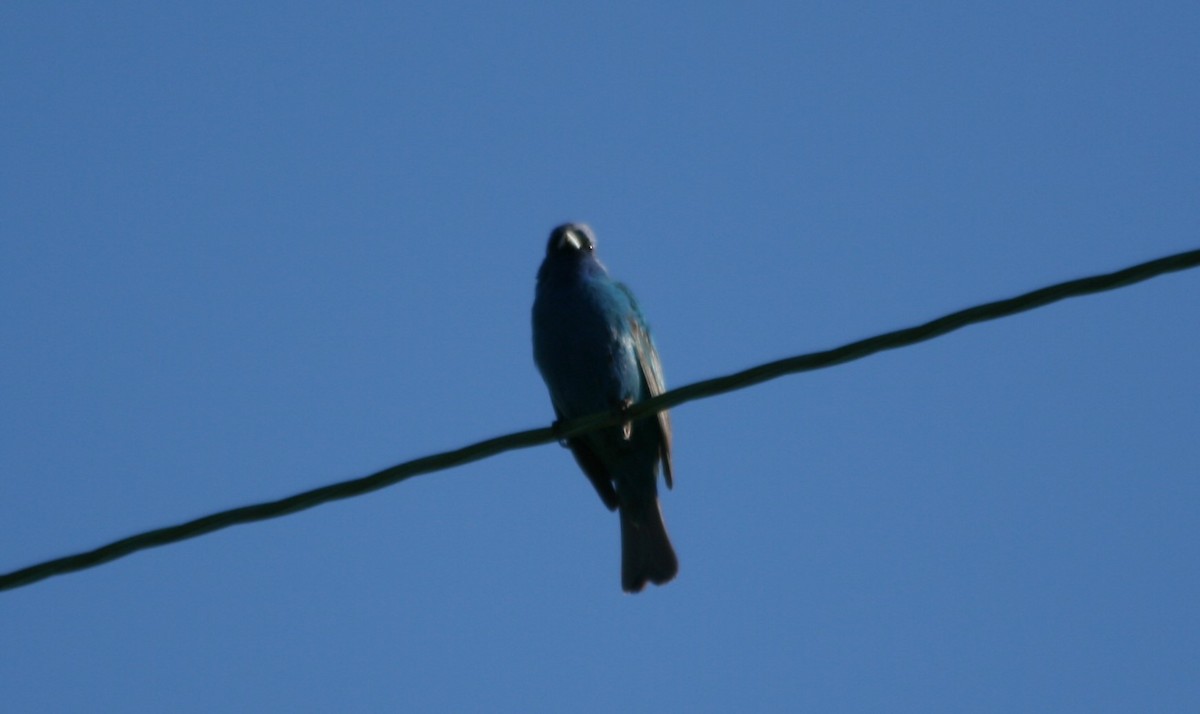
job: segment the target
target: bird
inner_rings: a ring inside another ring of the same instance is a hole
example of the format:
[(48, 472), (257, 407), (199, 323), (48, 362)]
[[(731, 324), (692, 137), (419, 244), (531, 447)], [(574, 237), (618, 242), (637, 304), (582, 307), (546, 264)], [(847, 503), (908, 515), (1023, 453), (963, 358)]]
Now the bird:
[[(665, 392), (662, 365), (646, 321), (630, 288), (612, 278), (596, 255), (596, 239), (590, 227), (582, 223), (566, 223), (553, 228), (538, 272), (532, 315), (534, 361), (546, 385), (557, 419), (556, 423), (604, 411), (625, 411), (633, 404)], [(665, 527), (658, 496), (657, 482), (660, 464), (667, 488), (673, 488), (671, 421), (665, 411), (567, 439), (565, 444), (609, 511), (618, 510), (621, 536), (621, 581), (624, 592), (640, 593), (648, 582), (661, 586), (676, 577), (679, 563)]]

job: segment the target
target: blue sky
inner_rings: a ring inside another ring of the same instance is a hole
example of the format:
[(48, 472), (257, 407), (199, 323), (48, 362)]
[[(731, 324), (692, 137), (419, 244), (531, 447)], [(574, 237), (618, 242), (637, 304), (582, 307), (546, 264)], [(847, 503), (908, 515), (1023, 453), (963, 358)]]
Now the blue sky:
[[(1200, 246), (1200, 9), (1195, 3), (649, 4), (258, 4), (8, 3), (0, 13), (0, 393), (0, 570), (5, 571), (211, 512), (358, 476), (431, 452), (550, 422), (552, 409), (531, 360), (529, 310), (547, 232), (564, 219), (590, 222), (608, 267), (635, 290), (653, 326), (670, 385), (678, 385), (919, 322), (966, 306)], [(1115, 711), (1194, 711), (1200, 708), (1200, 383), (1200, 274), (1186, 272), (963, 331), (922, 345), (677, 408), (675, 488), (662, 503), (682, 565), (677, 581), (634, 597), (620, 593), (617, 525), (563, 448), (522, 450), (283, 519), (236, 528), (0, 594), (0, 681), (12, 711)]]

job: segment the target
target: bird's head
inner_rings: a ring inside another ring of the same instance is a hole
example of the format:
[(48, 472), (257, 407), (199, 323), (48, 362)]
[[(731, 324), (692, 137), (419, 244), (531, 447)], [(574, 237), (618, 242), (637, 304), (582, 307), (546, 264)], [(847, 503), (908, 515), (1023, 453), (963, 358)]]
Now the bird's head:
[(588, 225), (580, 223), (566, 223), (555, 228), (551, 233), (547, 248), (547, 257), (590, 254), (594, 252), (596, 243), (594, 234)]

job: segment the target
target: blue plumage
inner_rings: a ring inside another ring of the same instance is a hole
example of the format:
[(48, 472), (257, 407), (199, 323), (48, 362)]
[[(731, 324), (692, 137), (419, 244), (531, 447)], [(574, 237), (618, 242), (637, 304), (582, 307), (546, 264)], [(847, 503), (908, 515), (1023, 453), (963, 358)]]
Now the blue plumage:
[[(595, 237), (585, 224), (565, 224), (553, 230), (538, 276), (533, 313), (533, 341), (535, 361), (547, 386), (557, 417), (564, 420), (623, 407), (665, 391), (660, 361), (644, 319), (629, 288), (613, 280), (595, 255)], [(678, 570), (677, 559), (666, 532), (657, 496), (657, 475), (660, 462), (668, 488), (672, 485), (670, 420), (666, 412), (625, 425), (600, 430), (569, 440), (567, 445), (608, 509), (619, 509), (622, 539), (622, 587), (629, 592), (639, 592), (648, 581), (660, 585), (672, 579)]]

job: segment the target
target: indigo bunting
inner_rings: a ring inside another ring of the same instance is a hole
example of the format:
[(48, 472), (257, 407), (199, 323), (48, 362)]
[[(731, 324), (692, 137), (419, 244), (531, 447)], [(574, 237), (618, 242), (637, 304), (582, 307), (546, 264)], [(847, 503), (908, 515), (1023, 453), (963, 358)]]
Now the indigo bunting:
[[(645, 321), (630, 289), (612, 279), (595, 254), (595, 238), (588, 225), (568, 223), (553, 229), (538, 274), (532, 315), (534, 360), (546, 384), (559, 422), (607, 410), (623, 410), (633, 403), (654, 397), (665, 390), (660, 361)], [(671, 454), (671, 424), (666, 411), (630, 423), (609, 427), (567, 440), (566, 445), (608, 509), (619, 511), (622, 547), (622, 588), (627, 592), (640, 592), (648, 581), (662, 585), (675, 577), (679, 565), (666, 531), (658, 499), (657, 478), (660, 461), (668, 489), (673, 485)]]

